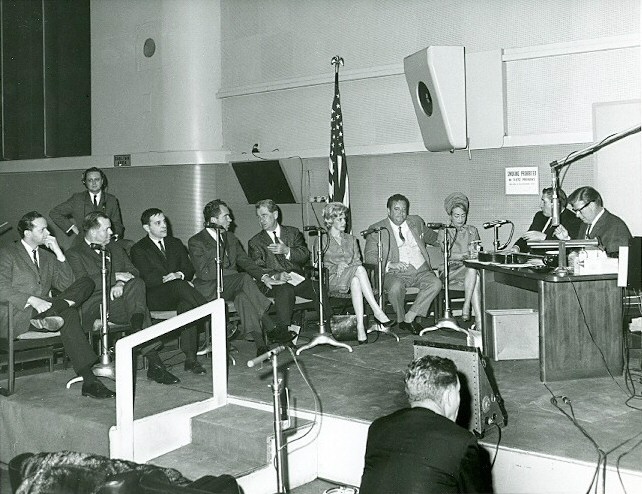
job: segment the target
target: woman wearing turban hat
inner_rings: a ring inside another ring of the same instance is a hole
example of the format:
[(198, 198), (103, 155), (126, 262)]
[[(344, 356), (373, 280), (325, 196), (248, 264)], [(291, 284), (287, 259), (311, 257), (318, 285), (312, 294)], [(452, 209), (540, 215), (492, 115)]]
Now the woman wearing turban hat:
[[(444, 208), (450, 219), (450, 228), (448, 229), (450, 238), (449, 255), (449, 289), (464, 290), (465, 298), (462, 314), (462, 321), (470, 321), (471, 307), (475, 317), (475, 326), (477, 330), (481, 330), (483, 318), (481, 312), (481, 299), (479, 275), (476, 269), (465, 266), (462, 261), (469, 258), (469, 246), (474, 242), (479, 242), (480, 238), (477, 228), (466, 224), (469, 207), (469, 199), (462, 193), (456, 192), (449, 195), (444, 202)], [(444, 234), (445, 230), (441, 229), (439, 233), (439, 243), (443, 248)]]

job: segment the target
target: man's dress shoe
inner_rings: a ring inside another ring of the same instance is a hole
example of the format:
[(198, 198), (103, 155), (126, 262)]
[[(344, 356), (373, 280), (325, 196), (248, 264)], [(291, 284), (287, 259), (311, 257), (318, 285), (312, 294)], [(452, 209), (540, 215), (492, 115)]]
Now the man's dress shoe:
[(293, 332), (289, 331), (285, 327), (281, 326), (277, 326), (277, 327), (267, 334), (269, 340), (275, 343), (283, 344), (291, 342), (297, 335)]
[(48, 316), (43, 318), (35, 318), (30, 320), (30, 324), (35, 328), (42, 331), (49, 332), (54, 332), (59, 330), (64, 325), (64, 321), (62, 317), (58, 316)]
[(186, 360), (184, 364), (184, 370), (192, 372), (194, 374), (198, 375), (202, 375), (206, 374), (206, 371), (202, 366), (197, 360)]
[(86, 396), (97, 399), (103, 399), (115, 397), (116, 393), (105, 386), (97, 379), (92, 382), (88, 383), (84, 382), (82, 386), (82, 396)]
[(169, 372), (163, 365), (155, 364), (150, 364), (147, 373), (147, 378), (161, 384), (175, 384), (180, 382), (180, 379)]
[(409, 331), (413, 334), (418, 335), (423, 328), (420, 324), (414, 321), (412, 323), (408, 323), (404, 321), (398, 323), (398, 325), (401, 330)]

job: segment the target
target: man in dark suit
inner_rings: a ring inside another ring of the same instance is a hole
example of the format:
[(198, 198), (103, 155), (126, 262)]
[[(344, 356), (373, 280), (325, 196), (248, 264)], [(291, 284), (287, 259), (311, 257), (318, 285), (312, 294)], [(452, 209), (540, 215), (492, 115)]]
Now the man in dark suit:
[[(417, 316), (425, 317), (433, 300), (440, 292), (442, 284), (433, 271), (426, 245), (436, 245), (438, 236), (436, 232), (426, 227), (424, 220), (418, 215), (409, 215), (409, 200), (401, 194), (395, 194), (387, 200), (388, 217), (372, 225), (368, 229), (372, 230), (385, 229), (382, 240), (383, 268), (385, 273), (384, 280), (384, 289), (396, 314), (400, 329), (407, 330), (415, 334), (420, 332), (423, 326), (415, 320)], [(366, 263), (376, 265), (378, 261), (377, 235), (367, 235), (364, 257)], [(419, 291), (410, 309), (405, 312), (405, 294), (408, 287), (417, 287)]]
[(73, 194), (69, 199), (53, 208), (48, 214), (56, 225), (69, 235), (74, 234), (84, 236), (83, 226), (84, 219), (90, 212), (101, 211), (110, 219), (113, 232), (123, 239), (124, 229), (119, 203), (115, 196), (106, 192), (108, 183), (105, 175), (99, 168), (93, 167), (84, 171), (82, 181), (86, 191)]
[[(295, 227), (281, 225), (278, 220), (279, 212), (278, 207), (271, 198), (257, 202), (256, 207), (256, 212), (262, 231), (250, 239), (248, 245), (248, 253), (258, 266), (267, 269), (267, 273), (262, 276), (271, 278), (282, 284), (272, 285), (271, 290), (265, 286), (264, 293), (274, 298), (277, 324), (288, 326), (292, 323), (292, 316), (297, 296), (312, 300), (315, 304), (315, 309), (319, 311), (319, 298), (315, 283), (304, 275), (304, 266), (310, 261), (310, 253), (301, 232)], [(291, 278), (297, 274), (303, 276), (303, 280), (294, 286)], [(324, 299), (325, 314), (329, 315), (329, 304), (326, 293)]]
[[(19, 222), (17, 228), (22, 240), (0, 250), (0, 301), (9, 302), (14, 313), (15, 335), (19, 335), (33, 329), (48, 330), (60, 330), (62, 342), (76, 373), (83, 378), (82, 395), (97, 398), (107, 398), (115, 396), (114, 392), (105, 387), (92, 373), (91, 368), (98, 360), (82, 330), (76, 308), (90, 296), (94, 288), (94, 282), (85, 276), (74, 281), (74, 276), (71, 266), (54, 237), (50, 235), (45, 218), (39, 212), (33, 211), (24, 215)], [(0, 322), (0, 330), (5, 338), (7, 325), (3, 310)], [(49, 291), (53, 288), (59, 290), (61, 294), (52, 297)]]
[(558, 229), (559, 238), (568, 239), (598, 239), (600, 245), (610, 257), (619, 257), (619, 246), (627, 246), (632, 236), (628, 227), (624, 221), (604, 208), (602, 197), (596, 189), (588, 186), (577, 188), (569, 197), (569, 202), (572, 206), (572, 210), (582, 222), (576, 235), (562, 227)]
[(245, 330), (252, 333), (257, 347), (257, 356), (268, 350), (261, 326), (273, 342), (282, 343), (289, 342), (294, 336), (282, 326), (277, 326), (266, 313), (272, 302), (259, 290), (254, 280), (261, 280), (268, 288), (272, 287), (273, 278), (266, 276), (267, 270), (257, 265), (244, 251), (238, 239), (228, 230), (232, 221), (229, 210), (225, 202), (217, 199), (208, 203), (204, 209), (205, 228), (188, 240), (188, 248), (196, 273), (194, 285), (208, 301), (217, 298), (217, 241), (220, 245), (223, 289), (221, 295), (226, 300), (233, 300)]
[[(133, 331), (138, 331), (151, 325), (151, 320), (146, 303), (146, 289), (144, 281), (139, 277), (139, 273), (119, 243), (110, 242), (112, 232), (110, 219), (100, 210), (88, 214), (83, 223), (84, 237), (78, 236), (67, 253), (70, 264), (76, 277), (86, 276), (92, 279), (96, 287), (91, 297), (82, 305), (83, 323), (87, 329), (91, 329), (95, 320), (100, 317), (100, 305), (102, 301), (102, 250), (108, 257), (107, 272), (108, 308), (109, 321), (120, 324), (129, 324)], [(150, 342), (141, 347), (141, 354), (147, 357), (149, 363), (147, 377), (161, 384), (173, 384), (181, 381), (166, 369), (157, 352), (159, 342)]]
[[(131, 258), (146, 286), (147, 294), (147, 305), (150, 310), (176, 310), (180, 314), (206, 303), (205, 298), (190, 283), (194, 275), (194, 269), (184, 245), (179, 239), (167, 236), (168, 232), (166, 217), (160, 209), (150, 208), (142, 212), (141, 223), (147, 235), (131, 247)], [(206, 374), (205, 370), (197, 360), (198, 332), (198, 325), (193, 324), (181, 330), (181, 349), (186, 357), (184, 369), (195, 374)]]
[[(557, 237), (555, 235), (556, 226), (552, 225), (552, 212), (553, 208), (552, 204), (553, 190), (551, 186), (542, 190), (540, 205), (541, 210), (536, 213), (528, 230), (513, 246), (513, 250), (519, 252), (528, 252), (531, 250), (527, 244), (528, 241), (534, 241), (551, 240)], [(558, 194), (560, 213), (560, 223), (568, 232), (572, 232), (574, 236), (579, 228), (581, 222), (572, 211), (566, 208), (567, 202), (567, 196), (563, 190), (559, 189)]]
[(460, 385), (455, 364), (450, 359), (427, 355), (411, 362), (405, 376), (405, 390), (411, 406), (374, 421), (369, 428), (365, 456), (365, 461), (360, 490), (361, 494), (414, 494), (483, 493), (492, 492), (491, 470), (487, 455), (478, 444), (473, 434), (455, 423), (460, 403)]

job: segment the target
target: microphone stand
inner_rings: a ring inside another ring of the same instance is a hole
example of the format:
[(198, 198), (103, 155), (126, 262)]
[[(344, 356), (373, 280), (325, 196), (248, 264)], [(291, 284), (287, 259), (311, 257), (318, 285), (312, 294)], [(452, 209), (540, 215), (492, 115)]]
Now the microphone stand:
[[(469, 331), (458, 326), (457, 322), (452, 315), (449, 298), (449, 268), (448, 263), (449, 257), (448, 226), (445, 225), (440, 228), (444, 230), (444, 283), (445, 307), (443, 316), (432, 326), (422, 329), (418, 335), (422, 336), (429, 331), (433, 331), (439, 329), (450, 329), (465, 333), (469, 338), (470, 336)], [(497, 231), (497, 226), (495, 226), (495, 231)]]
[(277, 352), (271, 355), (272, 373), (272, 377), (273, 381), (271, 386), (272, 390), (274, 422), (275, 444), (275, 460), (276, 466), (277, 494), (282, 494), (286, 493), (284, 482), (283, 463), (284, 459), (283, 444), (284, 444), (283, 429), (281, 421), (281, 412), (280, 395), (284, 388), (282, 379), (278, 375), (278, 370)]
[(337, 347), (345, 348), (352, 352), (352, 347), (345, 343), (337, 341), (332, 334), (327, 334), (325, 327), (325, 322), (323, 300), (323, 269), (322, 236), (325, 232), (321, 229), (317, 230), (318, 235), (317, 246), (317, 262), (319, 294), (319, 333), (314, 336), (309, 343), (298, 348), (296, 352), (297, 357), (303, 351), (314, 347), (321, 344), (328, 344)]
[(109, 298), (107, 293), (110, 288), (107, 277), (107, 258), (106, 247), (101, 248), (101, 275), (102, 293), (101, 316), (101, 323), (100, 346), (101, 352), (99, 358), (99, 362), (92, 367), (93, 374), (99, 377), (104, 377), (115, 381), (115, 369), (108, 350), (109, 346), (108, 335), (109, 328), (108, 323), (109, 314), (108, 309)]
[[(377, 233), (378, 237), (377, 239), (378, 255), (377, 262), (378, 270), (377, 274), (378, 290), (378, 301), (379, 305), (383, 310), (383, 260), (382, 237), (382, 230), (380, 229)], [(367, 331), (368, 334), (375, 331), (391, 335), (399, 342), (400, 340), (398, 336), (392, 331), (390, 329), (375, 323)]]
[[(216, 228), (217, 237), (216, 240), (216, 255), (215, 259), (216, 267), (216, 299), (222, 298), (223, 289), (222, 262), (221, 252), (222, 232), (225, 231), (221, 228)], [(196, 353), (199, 356), (210, 354), (212, 352), (211, 337), (211, 331), (208, 324), (206, 327), (206, 340), (204, 348)], [(234, 366), (236, 364), (235, 360), (231, 355), (230, 358)]]

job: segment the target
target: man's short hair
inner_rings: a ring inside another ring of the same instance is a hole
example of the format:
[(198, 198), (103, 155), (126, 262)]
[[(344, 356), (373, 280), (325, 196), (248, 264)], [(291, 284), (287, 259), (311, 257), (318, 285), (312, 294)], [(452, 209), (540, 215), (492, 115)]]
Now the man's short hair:
[(271, 199), (265, 199), (256, 203), (255, 207), (257, 211), (260, 207), (266, 207), (268, 211), (272, 213), (273, 212), (278, 211), (278, 207), (276, 203)]
[(586, 204), (590, 202), (595, 202), (598, 206), (602, 207), (603, 203), (602, 198), (598, 191), (592, 187), (588, 186), (584, 186), (579, 188), (572, 192), (568, 199), (568, 203), (574, 203), (581, 200)]
[(389, 209), (391, 208), (393, 203), (397, 202), (402, 201), (406, 204), (406, 210), (408, 213), (409, 209), (409, 201), (407, 197), (401, 194), (394, 194), (388, 198), (386, 207)]
[(99, 218), (110, 220), (110, 219), (104, 212), (100, 211), (93, 211), (86, 215), (83, 221), (83, 228), (85, 232), (90, 231), (88, 230), (99, 228), (100, 226)]
[(144, 225), (149, 225), (152, 216), (160, 214), (163, 214), (163, 211), (158, 208), (149, 208), (144, 211), (141, 216), (141, 223), (144, 227)]
[(83, 172), (82, 179), (82, 183), (86, 186), (87, 175), (91, 172), (97, 172), (100, 174), (102, 181), (101, 190), (104, 190), (108, 185), (108, 181), (107, 177), (103, 171), (99, 168), (95, 167), (90, 167)]
[[(563, 189), (558, 188), (558, 197), (560, 204), (561, 209), (565, 208), (568, 202), (567, 196)], [(552, 201), (553, 193), (553, 187), (547, 187), (542, 190), (542, 196), (547, 198)]]
[(347, 214), (348, 209), (343, 203), (337, 202), (331, 202), (326, 205), (323, 210), (322, 214), (326, 228), (330, 228), (333, 222), (336, 218), (342, 214)]
[(44, 218), (43, 215), (36, 211), (32, 211), (23, 215), (23, 216), (19, 221), (17, 225), (17, 229), (21, 239), (24, 238), (24, 232), (28, 230), (31, 231), (33, 228), (33, 221), (38, 218)]
[(207, 203), (203, 210), (204, 220), (207, 225), (212, 217), (218, 217), (221, 211), (221, 206), (228, 207), (226, 203), (218, 198)]
[(430, 399), (437, 403), (441, 403), (444, 392), (449, 386), (456, 386), (458, 378), (456, 365), (450, 359), (431, 355), (427, 355), (417, 359), (410, 363), (405, 375), (405, 390), (410, 403), (421, 401), (426, 399)]

